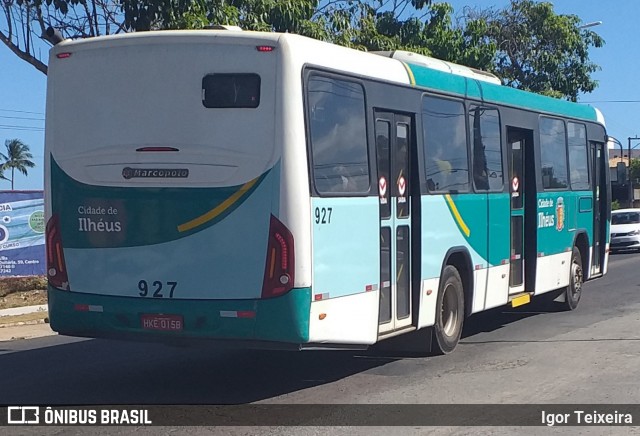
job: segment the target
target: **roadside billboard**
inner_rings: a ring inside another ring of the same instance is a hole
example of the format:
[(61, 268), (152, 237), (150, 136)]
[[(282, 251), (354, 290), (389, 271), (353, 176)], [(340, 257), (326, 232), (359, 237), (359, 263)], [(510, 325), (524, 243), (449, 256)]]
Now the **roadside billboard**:
[(0, 191), (0, 277), (17, 276), (44, 275), (46, 266), (45, 257), (45, 245), (44, 200), (43, 191)]

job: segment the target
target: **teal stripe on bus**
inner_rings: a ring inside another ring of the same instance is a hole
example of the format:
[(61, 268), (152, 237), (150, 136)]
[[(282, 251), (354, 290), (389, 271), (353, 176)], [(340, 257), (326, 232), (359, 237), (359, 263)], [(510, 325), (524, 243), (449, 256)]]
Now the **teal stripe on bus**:
[[(63, 334), (85, 336), (98, 336), (102, 334), (135, 335), (140, 339), (153, 336), (166, 338), (237, 339), (241, 340), (282, 342), (298, 344), (308, 342), (311, 295), (311, 288), (295, 288), (283, 296), (267, 299), (221, 300), (194, 300), (124, 297), (110, 296), (64, 291), (48, 286), (49, 315), (52, 329)], [(170, 314), (183, 316), (184, 327), (181, 332), (162, 332), (146, 330), (141, 327), (141, 314)], [(254, 316), (244, 318), (224, 317), (220, 313), (236, 311), (251, 312)], [(75, 305), (99, 307), (101, 311), (77, 311)]]
[[(82, 249), (134, 247), (147, 246), (174, 241), (216, 225), (235, 211), (254, 194), (252, 199), (265, 197), (255, 215), (268, 216), (274, 207), (271, 193), (280, 177), (280, 161), (250, 182), (235, 186), (221, 187), (132, 187), (91, 185), (74, 179), (65, 172), (51, 155), (51, 177), (52, 187), (50, 197), (52, 214), (58, 214), (65, 248), (78, 248)], [(111, 229), (103, 232), (89, 231), (89, 222), (96, 223), (103, 220)], [(98, 209), (115, 210), (115, 214), (92, 214), (79, 212), (88, 206)]]
[(592, 121), (597, 121), (596, 110), (590, 106), (566, 101), (516, 89), (506, 86), (502, 86), (428, 68), (407, 63), (414, 77), (416, 86), (455, 94), (466, 97), (493, 103), (528, 109), (545, 113)]

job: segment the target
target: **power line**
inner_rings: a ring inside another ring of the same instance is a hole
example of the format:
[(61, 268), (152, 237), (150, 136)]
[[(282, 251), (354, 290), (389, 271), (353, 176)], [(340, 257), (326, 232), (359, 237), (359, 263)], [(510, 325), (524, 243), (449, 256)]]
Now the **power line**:
[(28, 120), (40, 121), (44, 121), (44, 118), (23, 117), (19, 117), (9, 116), (0, 115), (0, 118), (9, 119)]
[(13, 125), (4, 125), (0, 124), (0, 129), (8, 130), (12, 130), (33, 131), (44, 131), (44, 128), (40, 127), (17, 126)]
[(597, 101), (581, 101), (578, 103), (640, 103), (640, 100), (599, 100)]
[(29, 114), (44, 115), (44, 113), (40, 112), (24, 111), (20, 110), (8, 109), (4, 109), (0, 108), (0, 112), (7, 112), (24, 113)]

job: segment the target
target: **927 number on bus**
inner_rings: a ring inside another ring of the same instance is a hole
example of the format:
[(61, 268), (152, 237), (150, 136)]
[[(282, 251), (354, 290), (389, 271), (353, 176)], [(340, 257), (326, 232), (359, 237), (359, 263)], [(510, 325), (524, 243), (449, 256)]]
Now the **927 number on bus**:
[[(146, 280), (140, 280), (138, 284), (139, 294), (141, 297), (145, 297), (149, 296), (156, 298), (173, 298), (174, 291), (177, 285), (177, 282), (170, 281), (163, 284), (163, 282), (159, 281), (155, 281), (151, 283), (151, 288)], [(168, 288), (168, 297), (166, 294)]]
[(316, 207), (315, 210), (315, 223), (318, 224), (330, 224), (331, 222), (332, 207), (327, 207), (329, 208), (321, 207), (323, 208)]

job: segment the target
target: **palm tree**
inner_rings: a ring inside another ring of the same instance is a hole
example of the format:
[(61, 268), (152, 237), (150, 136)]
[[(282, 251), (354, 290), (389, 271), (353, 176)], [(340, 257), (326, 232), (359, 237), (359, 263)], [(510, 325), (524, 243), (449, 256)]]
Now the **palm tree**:
[(6, 153), (8, 154), (0, 153), (0, 158), (5, 161), (0, 168), (3, 172), (10, 168), (11, 170), (11, 190), (14, 190), (14, 171), (17, 170), (27, 176), (27, 168), (32, 168), (36, 165), (31, 160), (33, 157), (29, 150), (29, 146), (18, 139), (5, 140)]

